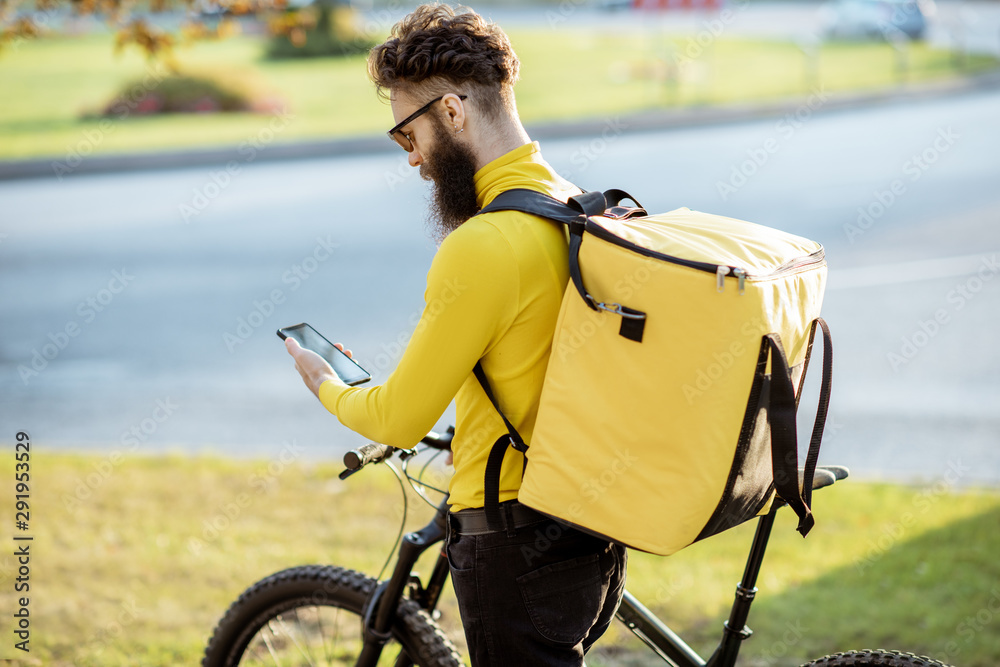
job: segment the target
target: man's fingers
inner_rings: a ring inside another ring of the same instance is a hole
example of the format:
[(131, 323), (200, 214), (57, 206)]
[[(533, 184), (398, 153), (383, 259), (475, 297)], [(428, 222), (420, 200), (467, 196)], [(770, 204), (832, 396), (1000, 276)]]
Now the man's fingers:
[[(292, 356), (297, 358), (298, 352), (304, 349), (300, 345), (297, 340), (290, 337), (285, 339), (285, 345), (287, 350)], [(345, 350), (341, 343), (334, 343), (334, 346), (346, 354), (349, 358), (353, 358), (353, 354), (351, 350)]]

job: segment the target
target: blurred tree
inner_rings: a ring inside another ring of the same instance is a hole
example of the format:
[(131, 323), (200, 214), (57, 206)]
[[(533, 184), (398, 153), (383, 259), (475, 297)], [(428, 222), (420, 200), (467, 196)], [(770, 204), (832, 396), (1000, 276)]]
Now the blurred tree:
[[(235, 17), (255, 15), (266, 25), (276, 41), (270, 47), (276, 55), (295, 55), (288, 49), (301, 49), (301, 55), (342, 55), (366, 50), (372, 44), (353, 27), (353, 11), (345, 0), (236, 0), (98, 0), (0, 0), (0, 53), (23, 40), (35, 38), (52, 31), (55, 23), (68, 17), (91, 16), (98, 18), (116, 31), (115, 51), (134, 46), (174, 69), (173, 48), (181, 43), (223, 38), (239, 33), (240, 26)], [(173, 29), (164, 26), (177, 25), (180, 17), (179, 28)]]
[(283, 16), (270, 22), (270, 27), (273, 37), (268, 49), (268, 57), (276, 58), (316, 57), (349, 55), (366, 52), (375, 45), (375, 41), (360, 34), (354, 26), (354, 12), (346, 3), (335, 0), (315, 0), (306, 6), (286, 9)]

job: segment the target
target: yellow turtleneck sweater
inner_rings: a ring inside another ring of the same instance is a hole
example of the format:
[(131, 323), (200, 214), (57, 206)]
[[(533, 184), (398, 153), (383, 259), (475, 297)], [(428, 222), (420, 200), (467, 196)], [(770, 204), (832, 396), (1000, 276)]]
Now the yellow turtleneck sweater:
[[(458, 419), (453, 446), (455, 472), (449, 488), (453, 511), (483, 506), (484, 473), (490, 447), (506, 429), (471, 371), (480, 358), (494, 393), (506, 415), (529, 445), (561, 300), (568, 282), (567, 235), (562, 224), (518, 212), (500, 211), (471, 218), (448, 236), (437, 251), (428, 273), (424, 310), (399, 364), (384, 384), (367, 388), (349, 387), (335, 380), (324, 382), (318, 394), (324, 406), (347, 427), (374, 441), (400, 447), (411, 447), (431, 429), (455, 397)], [(557, 175), (542, 158), (537, 142), (526, 144), (487, 164), (474, 175), (479, 206), (484, 207), (505, 189), (524, 188), (545, 192), (563, 201), (581, 191)], [(505, 457), (500, 487), (500, 501), (517, 498), (524, 456), (510, 448)]]

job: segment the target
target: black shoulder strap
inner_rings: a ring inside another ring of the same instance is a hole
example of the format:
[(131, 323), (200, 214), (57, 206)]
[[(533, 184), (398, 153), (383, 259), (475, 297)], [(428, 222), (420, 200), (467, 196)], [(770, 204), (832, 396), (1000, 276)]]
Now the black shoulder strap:
[(578, 222), (585, 222), (580, 215), (602, 215), (608, 206), (602, 192), (586, 192), (571, 198), (565, 203), (545, 193), (523, 188), (517, 188), (502, 192), (477, 214), (481, 214), (505, 210), (513, 210), (548, 218), (569, 225)]
[(811, 509), (812, 485), (828, 409), (832, 382), (832, 342), (828, 326), (822, 318), (815, 318), (811, 327), (805, 363), (807, 367), (817, 326), (822, 329), (824, 342), (823, 376), (816, 418), (804, 467), (802, 483), (799, 487), (796, 422), (797, 396), (787, 359), (778, 334), (767, 334), (762, 343), (770, 348), (771, 370), (771, 391), (768, 418), (771, 432), (772, 460), (775, 488), (778, 494), (795, 512), (799, 518), (798, 531), (804, 536), (808, 534), (815, 522)]
[(492, 391), (481, 362), (477, 362), (473, 372), (493, 406), (499, 414), (509, 432), (501, 435), (491, 448), (486, 467), (484, 486), (484, 507), (488, 528), (493, 531), (499, 531), (502, 527), (500, 518), (499, 499), (499, 488), (503, 462), (508, 446), (513, 446), (515, 450), (523, 453), (527, 451), (528, 446), (513, 425), (506, 417), (500, 407)]

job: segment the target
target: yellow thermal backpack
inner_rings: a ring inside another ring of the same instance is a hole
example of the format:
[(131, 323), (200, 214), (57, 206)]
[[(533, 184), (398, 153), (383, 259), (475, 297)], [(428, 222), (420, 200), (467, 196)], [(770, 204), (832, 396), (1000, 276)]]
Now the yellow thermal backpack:
[[(775, 493), (796, 512), (803, 537), (814, 523), (810, 507), (812, 481), (825, 422), (831, 384), (832, 352), (829, 329), (819, 316), (826, 277), (825, 253), (819, 243), (756, 224), (682, 208), (656, 215), (619, 205), (630, 196), (620, 190), (584, 193), (565, 203), (533, 190), (505, 191), (480, 212), (515, 210), (562, 222), (569, 227), (570, 282), (562, 301), (530, 449), (500, 410), (480, 363), (474, 371), (509, 430), (495, 442), (487, 464), (485, 510), (491, 529), (500, 529), (499, 473), (508, 445), (527, 455), (519, 502), (583, 530), (643, 551), (665, 555), (745, 521), (769, 509)], [(798, 467), (796, 407), (817, 326), (824, 336), (824, 364), (819, 406), (801, 480)]]

